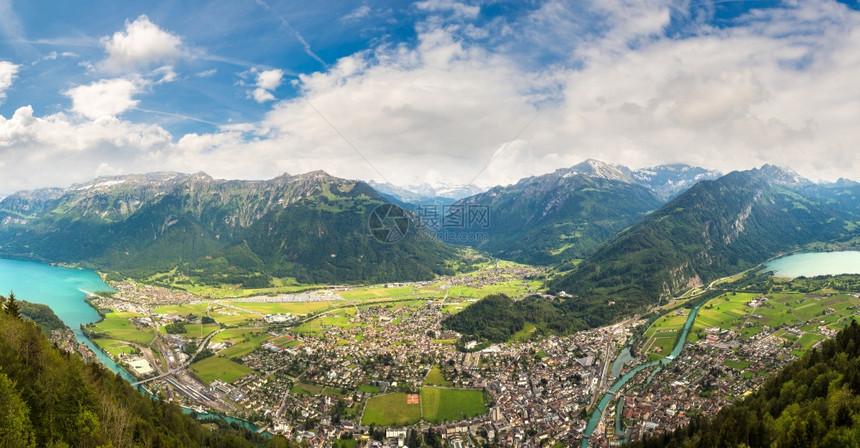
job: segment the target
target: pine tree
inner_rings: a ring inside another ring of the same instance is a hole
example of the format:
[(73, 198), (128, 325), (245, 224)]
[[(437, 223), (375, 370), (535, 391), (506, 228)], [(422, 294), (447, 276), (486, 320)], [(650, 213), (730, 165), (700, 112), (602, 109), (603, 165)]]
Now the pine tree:
[(6, 313), (15, 318), (20, 318), (20, 307), (15, 297), (13, 292), (10, 292), (9, 298), (5, 302), (5, 309)]

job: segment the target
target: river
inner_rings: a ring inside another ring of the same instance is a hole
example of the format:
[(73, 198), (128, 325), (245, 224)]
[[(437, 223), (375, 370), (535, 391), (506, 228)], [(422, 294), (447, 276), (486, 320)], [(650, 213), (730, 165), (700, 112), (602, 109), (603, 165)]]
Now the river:
[(616, 395), (626, 384), (631, 379), (637, 374), (643, 370), (658, 366), (663, 366), (667, 365), (680, 355), (696, 316), (702, 304), (700, 304), (692, 309), (682, 329), (678, 339), (671, 353), (665, 358), (658, 360), (645, 363), (635, 367), (616, 381), (604, 395), (599, 402), (597, 407), (592, 413), (587, 424), (583, 439), (581, 444), (581, 448), (587, 448), (589, 443), (589, 438), (593, 433), (601, 419), (606, 406), (614, 399)]

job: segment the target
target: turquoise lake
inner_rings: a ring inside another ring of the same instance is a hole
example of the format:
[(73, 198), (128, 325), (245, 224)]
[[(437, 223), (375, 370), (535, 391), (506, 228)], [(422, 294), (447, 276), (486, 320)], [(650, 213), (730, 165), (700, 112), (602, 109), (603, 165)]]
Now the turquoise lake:
[(7, 295), (10, 291), (14, 292), (17, 299), (48, 305), (61, 320), (70, 328), (74, 330), (79, 329), (81, 324), (98, 321), (100, 317), (97, 312), (84, 301), (88, 292), (100, 292), (113, 291), (98, 275), (91, 271), (64, 268), (37, 262), (0, 259), (0, 294)]
[[(95, 344), (83, 335), (79, 325), (99, 321), (100, 315), (85, 301), (87, 293), (104, 292), (114, 292), (112, 288), (103, 282), (97, 274), (91, 271), (65, 268), (38, 262), (4, 259), (0, 259), (0, 294), (7, 296), (10, 291), (14, 292), (17, 299), (48, 305), (65, 324), (74, 331), (78, 341), (85, 344), (91, 349), (102, 364), (131, 383), (137, 382), (134, 378), (103, 353)], [(209, 414), (200, 414), (198, 418), (221, 418), (232, 423), (238, 423), (253, 431), (257, 431), (258, 427), (246, 421), (224, 416)], [(190, 413), (190, 409), (183, 408), (184, 411)]]
[(86, 338), (80, 329), (80, 325), (98, 321), (100, 316), (85, 300), (88, 293), (115, 291), (104, 283), (98, 275), (91, 271), (65, 268), (37, 262), (5, 259), (0, 259), (0, 293), (7, 296), (11, 290), (17, 299), (49, 306), (65, 325), (73, 330), (78, 341), (87, 345), (93, 352), (102, 364), (128, 381), (135, 382), (134, 378), (103, 353), (93, 342)]
[(787, 256), (768, 262), (765, 266), (765, 270), (773, 270), (776, 277), (786, 277), (793, 278), (801, 276), (811, 277), (822, 275), (855, 274), (860, 274), (860, 251), (843, 251), (841, 252), (821, 252), (796, 254)]

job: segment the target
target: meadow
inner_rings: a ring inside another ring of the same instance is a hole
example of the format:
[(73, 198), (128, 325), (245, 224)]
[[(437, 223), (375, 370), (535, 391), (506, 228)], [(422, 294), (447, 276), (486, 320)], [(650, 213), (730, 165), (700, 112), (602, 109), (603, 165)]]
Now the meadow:
[(218, 379), (227, 383), (230, 383), (254, 371), (250, 368), (232, 361), (228, 359), (216, 356), (213, 356), (197, 362), (191, 365), (191, 368), (197, 377), (207, 384), (209, 384), (216, 379)]
[(135, 317), (143, 317), (142, 315), (130, 312), (114, 312), (106, 313), (104, 320), (96, 324), (92, 327), (87, 329), (93, 331), (105, 338), (114, 339), (131, 342), (143, 345), (147, 345), (155, 338), (155, 332), (154, 328), (146, 327), (139, 328), (131, 323), (129, 319)]
[(424, 420), (433, 423), (453, 422), (473, 417), (487, 412), (484, 400), (484, 393), (480, 390), (439, 388), (435, 387), (422, 387), (421, 392), (421, 405), (423, 409)]
[(454, 386), (452, 382), (447, 380), (444, 375), (441, 369), (438, 365), (434, 365), (428, 372), (423, 382), (424, 385), (431, 386), (436, 386), (449, 387)]
[(361, 425), (367, 425), (374, 424), (378, 426), (407, 426), (418, 422), (421, 418), (421, 404), (407, 404), (407, 394), (403, 393), (392, 393), (371, 397), (367, 403), (361, 421)]

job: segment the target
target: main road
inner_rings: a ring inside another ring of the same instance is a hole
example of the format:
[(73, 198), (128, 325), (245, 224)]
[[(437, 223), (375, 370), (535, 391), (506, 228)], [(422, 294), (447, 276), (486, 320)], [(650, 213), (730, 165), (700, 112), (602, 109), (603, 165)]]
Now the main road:
[(164, 378), (182, 371), (188, 367), (194, 359), (208, 344), (208, 343), (215, 334), (219, 333), (224, 330), (219, 329), (207, 335), (197, 348), (197, 351), (178, 367), (171, 369), (167, 372), (160, 375), (142, 380), (132, 384), (132, 386), (136, 386)]

